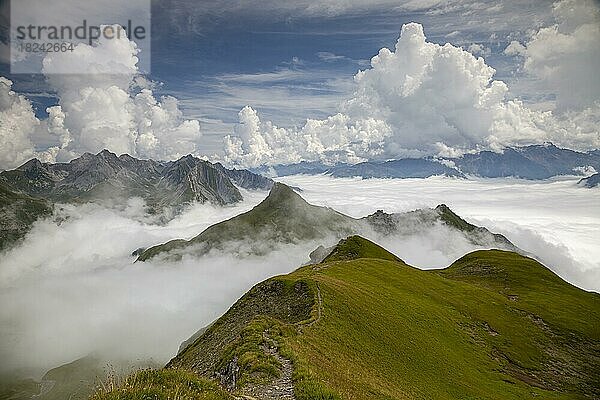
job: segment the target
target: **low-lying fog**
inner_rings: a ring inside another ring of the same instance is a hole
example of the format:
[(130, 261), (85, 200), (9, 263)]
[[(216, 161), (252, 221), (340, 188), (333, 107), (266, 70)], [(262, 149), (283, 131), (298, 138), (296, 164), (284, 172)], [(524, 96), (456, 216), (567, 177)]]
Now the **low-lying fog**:
[[(560, 179), (544, 181), (531, 181), (516, 179), (459, 179), (436, 177), (425, 179), (383, 179), (333, 178), (326, 176), (298, 176), (279, 178), (283, 183), (303, 188), (302, 196), (311, 203), (330, 207), (349, 215), (356, 217), (367, 215), (381, 208), (388, 212), (402, 212), (445, 203), (456, 213), (475, 225), (484, 226), (493, 232), (503, 234), (517, 246), (541, 258), (545, 264), (566, 280), (588, 290), (600, 291), (600, 189), (589, 189), (577, 186), (578, 177), (565, 177)], [(411, 241), (402, 242), (391, 240), (385, 245), (409, 264), (422, 268), (437, 268), (446, 266), (456, 258), (451, 246), (441, 253), (435, 246), (447, 246), (453, 238), (437, 237), (430, 251), (422, 251), (428, 244)]]
[[(176, 238), (191, 238), (209, 226), (250, 209), (266, 196), (267, 192), (243, 192), (245, 201), (235, 206), (221, 208), (208, 205), (196, 205), (165, 226), (156, 225), (143, 211), (143, 203), (133, 200), (120, 211), (92, 205), (68, 206), (61, 212), (68, 218), (58, 226), (50, 221), (38, 221), (21, 246), (0, 255), (0, 372), (19, 369), (38, 375), (48, 369), (94, 352), (109, 357), (123, 357), (134, 360), (151, 358), (162, 363), (174, 355), (181, 341), (222, 314), (230, 305), (254, 284), (271, 276), (291, 271), (306, 261), (317, 243), (285, 247), (267, 256), (239, 260), (224, 254), (214, 254), (198, 259), (188, 259), (175, 263), (133, 263), (132, 250)], [(302, 195), (311, 203), (328, 206), (357, 218), (381, 209), (390, 212), (398, 212), (445, 203), (468, 221), (504, 234), (518, 246), (539, 256), (564, 278), (582, 287), (595, 290), (600, 289), (600, 249), (595, 242), (600, 233), (600, 204), (597, 191), (577, 187), (574, 180), (531, 182), (510, 179), (469, 181), (443, 178), (391, 180), (334, 179), (327, 177), (292, 176), (280, 180), (303, 189)], [(449, 237), (447, 228), (399, 240), (390, 237), (382, 243), (410, 264), (423, 268), (444, 267), (474, 247), (460, 237)]]

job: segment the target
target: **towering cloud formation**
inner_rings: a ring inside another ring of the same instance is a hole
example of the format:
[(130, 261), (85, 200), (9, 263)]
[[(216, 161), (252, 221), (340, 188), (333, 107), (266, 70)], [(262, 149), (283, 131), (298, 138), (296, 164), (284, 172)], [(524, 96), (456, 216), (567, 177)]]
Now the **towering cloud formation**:
[(550, 112), (538, 112), (527, 108), (519, 101), (506, 99), (508, 88), (504, 82), (493, 79), (495, 72), (483, 59), (450, 44), (440, 45), (426, 41), (422, 25), (411, 23), (403, 26), (394, 50), (383, 48), (371, 61), (371, 67), (355, 75), (356, 87), (353, 96), (342, 105), (340, 113), (323, 120), (308, 120), (303, 127), (295, 129), (282, 129), (260, 119), (255, 111), (247, 107), (241, 113), (237, 136), (225, 138), (226, 161), (247, 166), (281, 162), (295, 162), (300, 160), (341, 161), (355, 162), (365, 159), (428, 155), (435, 154), (453, 156), (469, 150), (486, 148), (499, 150), (508, 145), (526, 144), (550, 140), (560, 145), (576, 148), (599, 146), (598, 124), (584, 123), (590, 118), (557, 118)]
[[(69, 160), (87, 151), (94, 152), (107, 148), (117, 153), (127, 153), (135, 156), (159, 159), (172, 159), (195, 152), (201, 136), (199, 122), (195, 120), (185, 120), (174, 97), (155, 98), (151, 85), (139, 76), (136, 44), (123, 36), (110, 40), (102, 37), (94, 46), (78, 44), (73, 52), (57, 53), (48, 53), (43, 62), (43, 71), (52, 87), (56, 89), (59, 99), (59, 105), (48, 108), (49, 119), (41, 122), (35, 117), (29, 100), (10, 91), (11, 82), (3, 78), (0, 82), (0, 111), (2, 115), (0, 130), (0, 168), (13, 168), (34, 155), (49, 161), (64, 161)], [(34, 151), (35, 137), (41, 135), (53, 144), (50, 149), (39, 152)], [(65, 74), (72, 69), (74, 64), (91, 73), (84, 75)]]
[(24, 97), (15, 93), (11, 89), (13, 82), (0, 76), (0, 167), (8, 165), (15, 165), (34, 154), (33, 144), (31, 140), (31, 134), (37, 129), (39, 122), (35, 116), (30, 102)]
[(524, 56), (524, 68), (526, 72), (540, 79), (551, 89), (556, 93), (557, 109), (562, 110), (577, 110), (592, 107), (598, 108), (600, 100), (600, 80), (597, 75), (600, 70), (600, 6), (593, 0), (565, 0), (554, 4), (553, 11), (556, 21), (555, 25), (538, 30), (524, 45), (518, 42), (512, 42), (506, 49), (506, 54), (518, 54)]
[(239, 124), (236, 128), (237, 137), (227, 136), (225, 140), (225, 156), (227, 162), (244, 166), (296, 162), (303, 160), (312, 160), (325, 159), (331, 162), (341, 161), (348, 162), (358, 162), (364, 159), (378, 156), (383, 150), (373, 144), (377, 142), (383, 143), (384, 139), (392, 134), (390, 128), (384, 121), (369, 118), (353, 119), (345, 114), (339, 113), (322, 120), (309, 119), (301, 129), (286, 129), (278, 127), (269, 121), (261, 121), (256, 111), (248, 106), (239, 112)]

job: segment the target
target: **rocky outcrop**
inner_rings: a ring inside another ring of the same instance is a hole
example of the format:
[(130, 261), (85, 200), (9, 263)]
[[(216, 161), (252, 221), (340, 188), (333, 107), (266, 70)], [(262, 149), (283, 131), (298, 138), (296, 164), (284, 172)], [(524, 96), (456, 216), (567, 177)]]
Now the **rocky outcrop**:
[(9, 186), (0, 181), (0, 251), (23, 238), (30, 229), (31, 225), (39, 218), (51, 215), (52, 211), (52, 205), (44, 200), (36, 198), (17, 192)]
[(208, 202), (221, 205), (234, 203), (243, 199), (238, 187), (250, 189), (268, 189), (273, 185), (271, 180), (247, 171), (226, 169), (220, 164), (214, 164), (189, 155), (175, 161), (165, 162), (138, 159), (126, 154), (118, 156), (106, 149), (97, 154), (86, 153), (68, 163), (47, 164), (34, 158), (13, 171), (5, 171), (0, 174), (0, 180), (21, 192), (30, 196), (41, 197), (56, 202), (117, 201), (124, 198), (142, 197), (152, 209), (158, 210), (167, 206), (179, 206), (193, 201)]

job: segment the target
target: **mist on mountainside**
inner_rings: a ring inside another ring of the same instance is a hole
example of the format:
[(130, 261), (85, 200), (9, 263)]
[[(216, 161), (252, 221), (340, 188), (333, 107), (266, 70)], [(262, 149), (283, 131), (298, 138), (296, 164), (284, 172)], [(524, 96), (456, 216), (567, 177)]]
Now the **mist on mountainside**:
[[(230, 253), (250, 245), (251, 240), (235, 242), (220, 250), (214, 250), (202, 257), (185, 256), (176, 262), (159, 259), (135, 263), (131, 251), (177, 238), (191, 238), (209, 226), (249, 210), (265, 198), (266, 192), (243, 191), (245, 200), (241, 203), (223, 208), (206, 204), (193, 205), (167, 224), (159, 225), (144, 213), (144, 203), (139, 200), (131, 200), (125, 208), (113, 209), (92, 204), (63, 206), (62, 222), (58, 225), (51, 219), (38, 221), (20, 246), (4, 252), (0, 261), (0, 276), (2, 280), (0, 320), (2, 342), (0, 349), (3, 371), (21, 369), (38, 376), (48, 369), (92, 353), (108, 358), (116, 356), (132, 359), (153, 359), (160, 363), (168, 361), (176, 352), (180, 343), (225, 312), (230, 305), (254, 284), (273, 275), (290, 272), (308, 261), (310, 252), (320, 245), (327, 247), (337, 243), (337, 237), (306, 241), (299, 244), (281, 244), (260, 256), (247, 254), (241, 258)], [(325, 205), (357, 217), (366, 215), (379, 208), (389, 212), (408, 211), (422, 206), (432, 207), (441, 202), (430, 191), (453, 190), (464, 183), (452, 179), (426, 180), (401, 188), (393, 181), (368, 181), (369, 191), (354, 181), (353, 203), (347, 203), (349, 186), (342, 180), (326, 180), (329, 191), (320, 186), (326, 182), (318, 177), (298, 177), (295, 184), (304, 190), (300, 194), (312, 203)], [(458, 232), (439, 222), (425, 228), (406, 219), (399, 235), (363, 232), (366, 236), (392, 251), (407, 263), (422, 268), (440, 268), (448, 265), (467, 252), (488, 246), (474, 245)], [(547, 260), (550, 267), (575, 280), (579, 264), (564, 247), (554, 246), (538, 236), (537, 247), (526, 249)], [(526, 244), (533, 226), (526, 220), (517, 220), (521, 229), (499, 231), (519, 245)], [(497, 205), (487, 215), (488, 220), (479, 224), (491, 228), (506, 227), (502, 222), (507, 209)], [(484, 207), (494, 195), (492, 187), (502, 188), (501, 183), (489, 182), (489, 197), (473, 197), (471, 211)], [(457, 202), (456, 212), (472, 222), (467, 208)], [(508, 205), (523, 201), (523, 193), (515, 189)], [(455, 199), (443, 196), (450, 207), (454, 207)]]

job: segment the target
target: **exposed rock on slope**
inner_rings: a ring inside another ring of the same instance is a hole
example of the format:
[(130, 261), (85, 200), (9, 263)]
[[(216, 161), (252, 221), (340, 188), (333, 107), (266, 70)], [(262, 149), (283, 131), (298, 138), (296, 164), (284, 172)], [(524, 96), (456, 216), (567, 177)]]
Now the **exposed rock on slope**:
[(23, 237), (29, 230), (32, 224), (39, 218), (51, 215), (52, 211), (52, 205), (45, 200), (32, 197), (25, 194), (19, 193), (5, 183), (0, 181), (0, 250), (6, 248)]
[(443, 270), (423, 271), (407, 266), (395, 256), (373, 243), (356, 236), (341, 241), (323, 263), (303, 267), (289, 275), (273, 278), (254, 287), (202, 335), (168, 364), (166, 368), (182, 368), (222, 382), (237, 396), (252, 392), (259, 381), (263, 393), (276, 390), (288, 364), (283, 360), (291, 360), (293, 389), (295, 398), (426, 399), (448, 399), (463, 398), (496, 399), (553, 398), (557, 399), (596, 398), (600, 395), (596, 374), (599, 365), (600, 337), (596, 328), (600, 322), (600, 296), (571, 286), (536, 261), (512, 252), (493, 250), (472, 252)]
[[(337, 212), (329, 208), (311, 205), (289, 187), (276, 182), (267, 198), (252, 210), (228, 220), (212, 226), (190, 240), (175, 240), (149, 248), (138, 257), (138, 261), (145, 261), (159, 255), (175, 261), (185, 255), (201, 256), (214, 249), (223, 250), (239, 255), (258, 254), (265, 254), (275, 249), (282, 244), (294, 244), (314, 240), (338, 240), (351, 234), (372, 235), (394, 235), (405, 236), (417, 234), (441, 224), (459, 232), (475, 245), (480, 246), (516, 250), (515, 246), (502, 235), (494, 234), (483, 228), (472, 225), (463, 220), (455, 214), (445, 205), (441, 205), (434, 209), (424, 209), (406, 213), (388, 214), (380, 211), (361, 219), (356, 219)], [(315, 258), (320, 256), (315, 252)]]
[(95, 155), (87, 153), (69, 163), (47, 164), (35, 159), (29, 161), (15, 170), (1, 172), (0, 179), (23, 193), (60, 202), (71, 202), (101, 200), (116, 202), (123, 198), (142, 197), (152, 208), (159, 209), (166, 206), (177, 206), (194, 201), (209, 202), (221, 205), (235, 203), (243, 198), (236, 186), (251, 189), (268, 189), (271, 181), (246, 171), (229, 170), (218, 164), (214, 164), (188, 155), (176, 161), (164, 162), (137, 159), (126, 154), (118, 156), (106, 150)]
[(273, 186), (274, 182), (270, 179), (258, 174), (245, 170), (231, 169), (227, 169), (219, 163), (214, 164), (214, 166), (221, 171), (227, 175), (236, 185), (243, 188), (248, 189), (270, 190)]
[(588, 188), (592, 188), (597, 187), (600, 185), (600, 173), (596, 173), (596, 174), (590, 176), (586, 178), (581, 179), (578, 183), (578, 184), (583, 185)]

